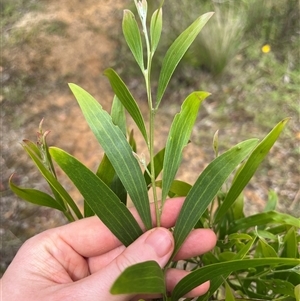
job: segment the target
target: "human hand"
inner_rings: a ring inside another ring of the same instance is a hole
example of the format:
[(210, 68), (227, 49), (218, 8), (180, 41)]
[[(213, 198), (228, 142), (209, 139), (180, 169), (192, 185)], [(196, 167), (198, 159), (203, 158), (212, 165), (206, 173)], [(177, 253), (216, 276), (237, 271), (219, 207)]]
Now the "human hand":
[[(162, 268), (166, 265), (172, 254), (174, 246), (173, 236), (168, 229), (174, 225), (184, 200), (182, 197), (166, 201), (162, 215), (161, 223), (162, 227), (152, 229), (146, 232), (126, 248), (97, 217), (86, 218), (60, 227), (48, 230), (33, 237), (24, 243), (1, 279), (1, 291), (2, 301), (69, 301), (123, 301), (136, 300), (140, 298), (151, 299), (160, 296), (111, 295), (109, 291), (116, 278), (128, 267), (134, 264), (154, 259)], [(216, 235), (210, 229), (195, 229), (190, 234), (174, 259), (178, 260), (188, 258), (202, 254), (210, 250), (216, 245)], [(176, 269), (169, 269), (166, 274), (167, 291), (171, 291), (175, 286), (188, 272)], [(207, 282), (194, 289), (186, 297), (192, 297), (204, 294), (209, 289), (209, 283)], [(130, 210), (141, 226), (142, 224), (135, 209)], [(155, 221), (154, 207), (152, 205), (152, 216)]]

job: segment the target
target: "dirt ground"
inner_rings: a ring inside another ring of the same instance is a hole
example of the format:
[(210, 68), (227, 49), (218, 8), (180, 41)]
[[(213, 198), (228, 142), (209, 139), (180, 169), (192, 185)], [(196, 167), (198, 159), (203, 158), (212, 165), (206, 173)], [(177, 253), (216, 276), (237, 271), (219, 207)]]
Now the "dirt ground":
[[(35, 136), (40, 120), (44, 118), (44, 130), (52, 130), (48, 140), (50, 145), (55, 145), (71, 153), (94, 171), (102, 155), (101, 149), (86, 123), (74, 98), (67, 87), (67, 82), (74, 82), (88, 91), (98, 100), (105, 109), (109, 110), (113, 94), (106, 79), (102, 74), (105, 69), (110, 66), (116, 51), (117, 44), (109, 38), (108, 31), (115, 30), (114, 36), (121, 34), (121, 24), (114, 24), (121, 19), (122, 7), (131, 1), (109, 0), (74, 0), (48, 1), (42, 11), (28, 12), (22, 16), (11, 31), (8, 30), (4, 33), (10, 35), (13, 29), (20, 28), (24, 29), (24, 34), (46, 21), (60, 21), (67, 25), (63, 35), (56, 34), (52, 35), (38, 32), (33, 42), (24, 40), (20, 47), (10, 48), (8, 53), (2, 53), (9, 67), (1, 67), (3, 85), (13, 77), (18, 70), (33, 77), (37, 84), (36, 87), (26, 92), (26, 101), (22, 101), (12, 106), (13, 99), (1, 98), (1, 188), (1, 270), (3, 271), (23, 241), (29, 237), (48, 228), (66, 223), (61, 214), (55, 211), (27, 204), (14, 196), (8, 188), (8, 177), (15, 172), (14, 182), (20, 185), (45, 190), (47, 186), (29, 160), (19, 143), (25, 138), (35, 141)], [(263, 208), (268, 190), (276, 187), (288, 201), (283, 206), (291, 211), (295, 210), (299, 201), (297, 168), (276, 174), (276, 169), (270, 168), (259, 181), (249, 185), (245, 192), (249, 211), (257, 211)], [(177, 177), (192, 184), (200, 172), (213, 157), (211, 146), (200, 148), (198, 144), (198, 130), (202, 127), (213, 135), (218, 126), (204, 116), (201, 127), (198, 123), (192, 136), (196, 143), (191, 143), (185, 150), (182, 168)], [(157, 118), (156, 146), (158, 150), (163, 145), (171, 122), (171, 117), (180, 109), (177, 103), (163, 107)], [(289, 168), (298, 163), (282, 148), (278, 147), (271, 153)], [(80, 204), (80, 198), (68, 180), (63, 179), (65, 186)], [(142, 112), (146, 114), (147, 108), (143, 94), (137, 90)], [(208, 112), (214, 108), (214, 102), (205, 105), (204, 111)], [(238, 127), (224, 133), (238, 136)], [(145, 146), (141, 145), (139, 153), (145, 152)], [(281, 180), (276, 185), (270, 178)], [(137, 135), (138, 146), (141, 140)], [(131, 87), (136, 88), (133, 81)], [(41, 89), (38, 85), (46, 88)], [(274, 166), (271, 161), (270, 166)]]

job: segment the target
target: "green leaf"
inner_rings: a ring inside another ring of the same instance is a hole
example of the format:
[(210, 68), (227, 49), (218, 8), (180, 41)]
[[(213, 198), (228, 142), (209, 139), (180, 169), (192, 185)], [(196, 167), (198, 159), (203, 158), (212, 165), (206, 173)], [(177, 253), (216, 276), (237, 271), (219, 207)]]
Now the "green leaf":
[(300, 263), (299, 259), (279, 258), (261, 258), (257, 259), (248, 259), (236, 260), (208, 265), (201, 268), (192, 272), (182, 279), (174, 288), (171, 300), (176, 301), (187, 293), (194, 288), (208, 280), (236, 271), (259, 267), (260, 266), (270, 266), (274, 267), (279, 265), (283, 265), (294, 266)]
[(128, 193), (139, 214), (147, 229), (152, 228), (152, 221), (150, 211), (148, 192), (146, 184), (140, 167), (136, 159), (133, 155), (132, 150), (130, 146), (119, 127), (114, 125), (110, 116), (107, 112), (103, 110), (100, 104), (87, 92), (75, 84), (69, 84), (71, 89), (74, 94), (89, 125), (94, 134), (101, 145)]
[(120, 179), (115, 173), (115, 177), (114, 177), (112, 182), (110, 186), (111, 189), (126, 206), (127, 203), (127, 192), (124, 186), (120, 180)]
[(62, 150), (54, 147), (51, 147), (49, 151), (52, 157), (68, 176), (80, 192), (90, 207), (101, 220), (122, 243), (126, 246), (130, 245), (135, 240), (143, 233), (137, 222), (129, 210), (119, 199), (107, 185), (102, 181), (90, 170), (75, 158), (69, 154)]
[(129, 139), (128, 140), (130, 141), (128, 141), (133, 151), (133, 152), (137, 153), (137, 146), (136, 141), (134, 137), (134, 130), (132, 129), (129, 135)]
[(183, 56), (197, 36), (203, 27), (211, 17), (213, 15), (212, 11), (201, 16), (197, 19), (183, 32), (180, 35), (173, 43), (168, 50), (163, 60), (162, 64), (162, 68), (160, 74), (158, 83), (157, 98), (157, 106), (158, 106), (162, 98), (168, 84), (173, 73)]
[(17, 185), (13, 184), (12, 179), (13, 175), (12, 175), (9, 180), (9, 185), (11, 190), (19, 197), (29, 202), (37, 205), (44, 206), (52, 208), (57, 209), (64, 212), (66, 209), (64, 205), (60, 203), (55, 199), (46, 193), (43, 192), (35, 189), (28, 189), (16, 186)]
[(263, 258), (272, 257), (278, 257), (277, 253), (267, 242), (262, 239), (259, 239), (259, 241), (255, 251), (256, 251), (255, 256), (256, 257), (265, 257)]
[(268, 279), (265, 279), (261, 280), (261, 285), (265, 286), (267, 291), (272, 291), (274, 295), (275, 294), (279, 294), (293, 297), (294, 298), (295, 298), (294, 289), (294, 285), (291, 283), (290, 282), (279, 279), (274, 279), (266, 280)]
[(236, 301), (236, 300), (232, 291), (231, 290), (231, 289), (228, 283), (227, 282), (226, 280), (225, 283), (225, 289), (226, 287), (225, 294), (225, 301)]
[[(287, 232), (284, 238), (284, 247), (283, 254), (281, 255), (282, 257), (297, 258), (299, 257), (298, 245), (297, 240), (296, 232), (294, 227), (291, 227)], [(300, 226), (300, 223), (299, 224)], [(299, 226), (298, 227), (299, 229)]]
[(109, 79), (111, 86), (114, 92), (122, 103), (135, 122), (140, 131), (145, 139), (146, 143), (148, 141), (146, 129), (144, 120), (136, 101), (125, 84), (119, 76), (113, 69), (109, 68), (104, 71), (104, 75)]
[(294, 294), (297, 301), (300, 300), (300, 284), (296, 285), (298, 286), (295, 286), (294, 290)]
[[(80, 211), (74, 201), (70, 196), (66, 190), (64, 188), (53, 175), (43, 164), (40, 159), (37, 155), (34, 149), (33, 151), (31, 143), (27, 144), (28, 141), (23, 141), (26, 142), (22, 145), (24, 149), (29, 155), (34, 162), (41, 173), (46, 180), (49, 184), (59, 195), (62, 199), (63, 200), (68, 204), (79, 219), (83, 218), (83, 217)], [(65, 216), (69, 212), (64, 211)], [(62, 203), (60, 204), (66, 208), (66, 207)]]
[(105, 153), (101, 161), (97, 170), (96, 174), (108, 187), (111, 184), (115, 175), (115, 171), (114, 168), (111, 163), (106, 154)]
[(158, 293), (165, 294), (165, 285), (164, 274), (161, 268), (156, 261), (148, 261), (133, 265), (125, 269), (124, 271), (117, 279), (114, 283), (110, 291), (113, 294), (153, 294)]
[(219, 221), (226, 213), (235, 201), (254, 174), (258, 167), (266, 156), (273, 145), (278, 138), (281, 132), (285, 126), (289, 119), (289, 118), (283, 120), (275, 126), (271, 132), (259, 143), (247, 160), (242, 169), (236, 177), (229, 191), (228, 192), (224, 201), (221, 205), (218, 210), (215, 218), (215, 222)]
[(126, 138), (127, 129), (126, 131), (126, 117), (124, 107), (121, 102), (115, 94), (113, 101), (111, 111), (111, 116), (113, 123), (119, 127), (123, 133)]
[(212, 161), (206, 168), (199, 177), (187, 196), (175, 225), (174, 234), (175, 242), (174, 255), (178, 251), (187, 236), (205, 211), (207, 207), (214, 198), (227, 178), (237, 166), (252, 150), (257, 143), (257, 139), (251, 139), (246, 141), (245, 141), (238, 144)]
[(162, 188), (162, 205), (166, 199), (173, 181), (180, 165), (182, 158), (182, 153), (184, 148), (188, 143), (194, 124), (196, 120), (199, 109), (202, 102), (211, 93), (199, 91), (190, 94), (185, 100), (182, 105), (180, 113), (176, 114), (172, 123), (168, 137), (166, 145), (165, 155), (163, 165)]
[(268, 200), (266, 205), (263, 211), (266, 212), (276, 210), (276, 208), (278, 200), (278, 196), (276, 192), (272, 190), (270, 190), (268, 194)]
[(271, 224), (278, 224), (296, 226), (298, 229), (300, 220), (290, 215), (273, 211), (267, 211), (269, 212), (259, 213), (248, 217), (242, 218), (234, 222), (232, 226), (229, 228), (228, 233), (234, 233), (240, 231), (246, 230), (256, 226)]
[(151, 47), (151, 51), (153, 55), (157, 47), (161, 36), (162, 28), (162, 8), (158, 8), (153, 14), (151, 18), (150, 27), (150, 33)]
[[(170, 192), (175, 196), (186, 196), (189, 192), (192, 187), (191, 185), (185, 182), (178, 180), (174, 180), (171, 185), (169, 192), (170, 194)], [(157, 181), (156, 183), (157, 187), (162, 187), (162, 181)]]
[[(163, 164), (165, 153), (165, 148), (164, 148), (158, 152), (154, 157), (154, 161), (155, 179), (156, 179), (162, 170), (163, 166)], [(148, 173), (145, 170), (144, 175), (147, 186), (149, 186), (151, 183), (151, 179)], [(150, 162), (147, 166), (148, 171), (151, 173), (151, 165)]]
[(84, 216), (85, 218), (90, 217), (95, 215), (95, 213), (91, 208), (88, 203), (84, 200)]
[(127, 43), (134, 57), (142, 71), (143, 72), (144, 71), (143, 50), (141, 37), (139, 28), (134, 15), (131, 11), (126, 9), (127, 10), (124, 10), (122, 26), (124, 36)]

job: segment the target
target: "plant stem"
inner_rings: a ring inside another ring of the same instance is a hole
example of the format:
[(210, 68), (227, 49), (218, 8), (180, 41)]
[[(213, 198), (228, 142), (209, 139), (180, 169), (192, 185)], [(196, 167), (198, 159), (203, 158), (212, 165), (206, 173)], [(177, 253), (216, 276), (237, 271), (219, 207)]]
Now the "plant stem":
[(69, 207), (67, 210), (63, 212), (65, 216), (68, 220), (70, 222), (76, 221), (75, 220), (75, 219), (69, 209)]
[(159, 227), (160, 225), (160, 214), (159, 210), (155, 179), (154, 151), (154, 131), (155, 117), (157, 109), (153, 108), (153, 104), (151, 88), (151, 66), (153, 55), (151, 50), (149, 38), (146, 24), (146, 20), (142, 20), (142, 25), (146, 43), (147, 53), (147, 64), (146, 68), (143, 73), (144, 75), (146, 87), (148, 103), (149, 112), (150, 116), (149, 127), (149, 136), (148, 147), (150, 159), (151, 173), (150, 178), (151, 176), (151, 184), (153, 192), (153, 197), (155, 206), (156, 218), (156, 226)]

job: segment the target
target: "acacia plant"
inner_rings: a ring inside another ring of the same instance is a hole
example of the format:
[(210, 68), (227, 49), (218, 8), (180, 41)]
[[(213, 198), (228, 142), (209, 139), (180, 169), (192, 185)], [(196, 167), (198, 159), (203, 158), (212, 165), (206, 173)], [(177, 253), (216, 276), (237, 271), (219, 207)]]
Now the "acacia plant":
[[(162, 30), (162, 4), (153, 14), (147, 24), (147, 0), (135, 1), (140, 26), (131, 10), (125, 10), (123, 18), (123, 34), (144, 78), (149, 110), (149, 127), (147, 128), (137, 101), (115, 70), (107, 69), (104, 73), (108, 79), (115, 94), (110, 115), (86, 90), (74, 84), (69, 85), (90, 127), (104, 151), (104, 155), (95, 174), (69, 153), (56, 147), (47, 147), (46, 134), (40, 125), (37, 144), (28, 140), (23, 141), (24, 148), (48, 183), (51, 189), (51, 194), (34, 189), (18, 187), (10, 180), (10, 187), (20, 197), (32, 203), (57, 209), (63, 212), (69, 221), (97, 215), (101, 220), (124, 245), (128, 246), (144, 232), (126, 206), (127, 196), (131, 199), (146, 229), (152, 229), (149, 199), (150, 187), (155, 205), (156, 225), (160, 225), (161, 214), (166, 198), (177, 196), (187, 196), (173, 230), (175, 243), (174, 253), (168, 265), (162, 269), (156, 262), (150, 261), (131, 266), (116, 280), (111, 290), (112, 294), (135, 293), (160, 293), (163, 300), (178, 300), (195, 287), (208, 280), (212, 282), (209, 292), (196, 300), (272, 300), (293, 300), (299, 297), (298, 275), (299, 253), (297, 247), (299, 239), (297, 232), (299, 220), (287, 214), (276, 212), (276, 194), (271, 192), (264, 212), (245, 217), (243, 206), (243, 190), (287, 123), (288, 118), (279, 122), (263, 140), (253, 139), (245, 140), (219, 155), (217, 135), (212, 139), (216, 157), (201, 173), (193, 185), (174, 179), (181, 162), (183, 149), (188, 143), (202, 101), (209, 96), (209, 92), (195, 91), (186, 97), (179, 112), (174, 117), (164, 148), (155, 153), (154, 140), (155, 118), (174, 70), (200, 31), (214, 14), (210, 12), (202, 15), (180, 34), (167, 51), (163, 61), (156, 91), (152, 91), (151, 68)], [(186, 260), (181, 265), (192, 272), (177, 284), (170, 297), (166, 292), (164, 273), (167, 268), (178, 264), (172, 260), (192, 229), (199, 227), (211, 227), (218, 236), (218, 243), (214, 250), (202, 256)], [(84, 212), (80, 211), (74, 200), (60, 183), (55, 171), (53, 160), (64, 171), (80, 192), (84, 200)], [(138, 155), (132, 131), (128, 138), (125, 111), (132, 117), (148, 147), (150, 162)]]

